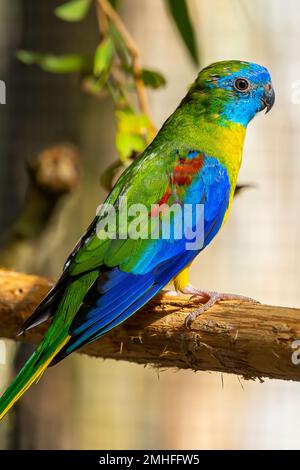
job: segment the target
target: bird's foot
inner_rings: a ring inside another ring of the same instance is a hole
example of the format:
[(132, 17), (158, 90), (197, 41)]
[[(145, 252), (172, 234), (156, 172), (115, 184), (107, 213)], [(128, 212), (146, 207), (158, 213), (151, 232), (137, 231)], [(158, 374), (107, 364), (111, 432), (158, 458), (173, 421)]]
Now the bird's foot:
[(190, 313), (185, 319), (185, 327), (190, 328), (192, 322), (200, 315), (206, 311), (210, 308), (216, 303), (220, 301), (227, 300), (237, 300), (245, 302), (256, 303), (260, 303), (252, 298), (236, 294), (220, 293), (212, 291), (203, 291), (192, 286), (188, 284), (188, 286), (180, 291), (184, 294), (191, 295), (190, 300), (197, 299), (202, 305), (197, 309)]
[(172, 289), (168, 290), (170, 289), (162, 289), (164, 290), (160, 291), (162, 295), (170, 296), (175, 297), (179, 295), (179, 292), (175, 291), (177, 290)]

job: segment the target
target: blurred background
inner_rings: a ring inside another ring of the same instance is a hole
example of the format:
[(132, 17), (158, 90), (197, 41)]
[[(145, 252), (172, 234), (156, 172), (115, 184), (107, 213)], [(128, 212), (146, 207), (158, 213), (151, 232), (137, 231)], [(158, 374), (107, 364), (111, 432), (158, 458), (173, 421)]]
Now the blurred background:
[[(151, 117), (158, 128), (175, 108), (199, 69), (212, 62), (227, 59), (241, 59), (261, 63), (270, 70), (276, 92), (276, 104), (268, 117), (260, 115), (249, 125), (239, 183), (254, 184), (235, 199), (231, 216), (221, 234), (192, 266), (192, 283), (207, 289), (240, 293), (270, 304), (300, 307), (299, 277), (300, 273), (299, 236), (300, 178), (300, 108), (294, 88), (300, 78), (300, 1), (294, 0), (188, 0), (199, 51), (200, 65), (195, 67), (163, 0), (124, 0), (119, 3), (118, 11), (141, 50), (143, 64), (161, 72), (167, 80), (166, 86), (149, 92)], [(97, 98), (81, 91), (77, 74), (50, 74), (35, 66), (24, 65), (14, 57), (18, 49), (58, 53), (93, 51), (99, 40), (95, 11), (91, 9), (83, 23), (63, 22), (53, 14), (53, 8), (64, 2), (41, 0), (2, 0), (0, 4), (0, 79), (6, 82), (6, 104), (0, 106), (0, 222), (3, 248), (0, 254), (0, 264), (57, 279), (66, 257), (95, 214), (95, 209), (107, 194), (100, 184), (100, 177), (108, 166), (116, 160), (114, 107), (110, 97)], [(263, 383), (242, 380), (235, 376), (221, 374), (189, 371), (158, 371), (133, 364), (97, 359), (75, 354), (47, 372), (41, 381), (26, 394), (14, 413), (0, 424), (0, 448), (27, 449), (243, 449), (300, 448), (300, 383), (267, 380)], [(32, 241), (29, 234), (21, 248), (16, 236), (16, 222), (28, 196), (30, 163), (42, 150), (62, 142), (71, 142), (77, 150), (67, 147), (71, 154), (70, 188), (60, 193), (46, 213), (51, 215), (50, 220), (43, 219)], [(17, 350), (14, 341), (7, 341), (7, 364), (0, 366), (0, 393), (28, 353), (25, 346)]]

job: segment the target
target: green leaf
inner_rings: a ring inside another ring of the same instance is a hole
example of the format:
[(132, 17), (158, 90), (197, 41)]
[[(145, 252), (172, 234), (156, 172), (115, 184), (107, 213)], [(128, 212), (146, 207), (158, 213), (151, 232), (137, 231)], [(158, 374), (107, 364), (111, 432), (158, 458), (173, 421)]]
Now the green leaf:
[(43, 70), (53, 73), (60, 74), (82, 71), (86, 69), (87, 62), (86, 57), (81, 55), (75, 54), (70, 54), (66, 55), (59, 56), (49, 55), (43, 56), (42, 60), (40, 60), (39, 64)]
[(127, 95), (124, 88), (124, 85), (117, 82), (113, 80), (111, 76), (110, 76), (106, 83), (106, 87), (113, 101), (116, 108), (119, 109), (126, 110), (132, 112), (133, 112), (133, 110), (131, 104), (129, 103)]
[(114, 9), (117, 9), (119, 5), (120, 1), (118, 0), (109, 0), (110, 3)]
[(106, 71), (110, 68), (112, 62), (113, 54), (114, 50), (112, 40), (109, 38), (105, 38), (100, 44), (97, 48), (95, 53), (94, 62), (94, 75), (97, 76)]
[(196, 65), (200, 64), (199, 63), (198, 49), (193, 26), (190, 17), (189, 11), (187, 5), (186, 0), (166, 0), (168, 6), (175, 23), (184, 42), (191, 55), (192, 58)]
[(27, 65), (29, 65), (36, 64), (40, 59), (42, 55), (42, 54), (29, 51), (25, 50), (18, 50), (16, 54), (17, 59), (21, 61), (23, 63)]
[(143, 69), (142, 72), (142, 79), (145, 85), (147, 86), (155, 89), (166, 85), (166, 80), (164, 76), (158, 72), (151, 70), (147, 69)]
[(129, 68), (131, 63), (131, 59), (127, 48), (120, 34), (116, 28), (112, 23), (109, 23), (109, 33), (114, 43), (114, 45), (122, 63), (124, 67)]
[(116, 147), (120, 155), (121, 161), (125, 162), (136, 152), (142, 152), (145, 148), (146, 144), (144, 138), (141, 136), (132, 134), (125, 134), (119, 133), (116, 137)]
[(87, 15), (89, 8), (91, 4), (91, 0), (72, 0), (59, 6), (55, 8), (54, 13), (56, 16), (63, 20), (71, 22), (76, 22), (80, 21)]
[(90, 69), (92, 65), (90, 57), (85, 55), (75, 54), (67, 54), (58, 56), (50, 54), (35, 53), (30, 51), (21, 50), (17, 52), (17, 58), (22, 62), (29, 65), (34, 64), (38, 65), (44, 70), (48, 72), (59, 74), (70, 73), (81, 71), (86, 71)]
[(116, 113), (117, 124), (116, 143), (116, 147), (119, 153), (121, 161), (125, 162), (136, 153), (142, 152), (145, 148), (151, 137), (153, 137), (152, 132), (151, 124), (148, 117), (143, 114), (137, 115), (130, 111), (118, 110)]
[[(151, 88), (158, 88), (166, 85), (166, 80), (164, 76), (160, 73), (156, 71), (148, 69), (143, 69), (141, 73), (141, 77), (145, 85)], [(131, 64), (129, 66), (123, 65), (122, 69), (123, 69), (125, 73), (133, 76), (133, 68)], [(132, 85), (128, 84), (129, 88)]]
[(112, 191), (111, 190), (113, 186), (113, 181), (116, 175), (120, 168), (124, 167), (124, 164), (119, 160), (117, 161), (112, 163), (104, 172), (101, 176), (100, 181), (102, 187), (108, 191)]
[(88, 75), (82, 78), (82, 89), (87, 92), (99, 98), (106, 96), (107, 92), (107, 90), (103, 89), (106, 83), (106, 79), (105, 81), (101, 75), (100, 79), (93, 76)]

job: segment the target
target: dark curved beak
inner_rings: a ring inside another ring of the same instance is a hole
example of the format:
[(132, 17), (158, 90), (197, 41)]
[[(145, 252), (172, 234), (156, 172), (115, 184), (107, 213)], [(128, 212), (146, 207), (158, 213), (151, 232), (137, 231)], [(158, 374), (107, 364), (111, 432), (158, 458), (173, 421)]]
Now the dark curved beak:
[(264, 94), (261, 100), (263, 104), (262, 109), (261, 107), (262, 110), (266, 108), (266, 113), (268, 113), (270, 111), (274, 104), (275, 100), (275, 92), (273, 88), (271, 83), (268, 83), (264, 88)]

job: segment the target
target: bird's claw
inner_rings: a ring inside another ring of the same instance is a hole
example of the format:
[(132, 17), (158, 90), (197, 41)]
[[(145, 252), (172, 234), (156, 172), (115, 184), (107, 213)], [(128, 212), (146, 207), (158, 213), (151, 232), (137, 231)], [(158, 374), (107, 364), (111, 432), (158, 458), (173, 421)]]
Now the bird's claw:
[(202, 305), (197, 309), (191, 312), (185, 319), (184, 323), (186, 328), (190, 328), (192, 323), (198, 316), (202, 314), (209, 309), (216, 303), (220, 301), (227, 300), (239, 300), (244, 302), (257, 303), (261, 303), (256, 300), (252, 298), (240, 295), (224, 293), (219, 293), (211, 291), (201, 291), (192, 287), (193, 286), (188, 286), (183, 293), (192, 294), (189, 300), (193, 300), (197, 299)]

